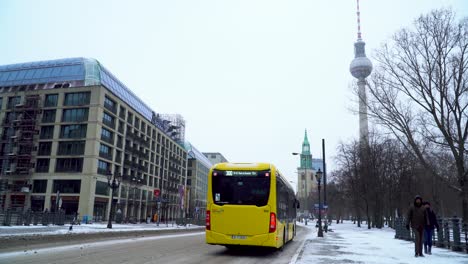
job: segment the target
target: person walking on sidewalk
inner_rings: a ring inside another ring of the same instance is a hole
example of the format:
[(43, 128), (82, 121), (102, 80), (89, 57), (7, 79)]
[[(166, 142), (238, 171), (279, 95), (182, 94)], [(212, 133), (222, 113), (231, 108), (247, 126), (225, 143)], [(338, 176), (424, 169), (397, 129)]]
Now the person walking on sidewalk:
[(407, 217), (406, 228), (409, 230), (410, 225), (415, 235), (415, 257), (425, 257), (422, 253), (422, 245), (423, 233), (425, 225), (427, 220), (425, 207), (422, 204), (422, 200), (421, 196), (417, 195), (414, 200), (413, 204), (408, 211)]
[(436, 216), (434, 212), (431, 207), (431, 204), (428, 202), (424, 202), (424, 204), (426, 212), (426, 223), (424, 231), (424, 252), (427, 254), (431, 255), (432, 241), (433, 234), (435, 227), (439, 232), (439, 227)]

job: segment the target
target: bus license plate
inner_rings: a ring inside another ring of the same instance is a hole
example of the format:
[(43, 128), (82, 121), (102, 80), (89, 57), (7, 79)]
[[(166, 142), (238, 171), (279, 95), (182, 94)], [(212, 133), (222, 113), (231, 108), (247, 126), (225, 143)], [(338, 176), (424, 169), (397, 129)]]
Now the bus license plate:
[(232, 235), (232, 239), (246, 239), (246, 236), (234, 235)]

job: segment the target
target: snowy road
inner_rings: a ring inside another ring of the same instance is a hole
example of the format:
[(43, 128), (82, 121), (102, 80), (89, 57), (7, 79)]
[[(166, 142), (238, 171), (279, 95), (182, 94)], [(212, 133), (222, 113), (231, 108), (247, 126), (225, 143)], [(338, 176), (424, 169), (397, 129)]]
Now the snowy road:
[(201, 263), (240, 263), (244, 264), (255, 263), (289, 263), (301, 245), (309, 230), (299, 226), (296, 239), (288, 244), (283, 250), (267, 250), (255, 248), (238, 250), (228, 250), (224, 247), (205, 244), (204, 232), (165, 235), (110, 241), (72, 245), (51, 248), (35, 249), (0, 254), (0, 263), (65, 263), (69, 264), (76, 263), (110, 263), (114, 264), (119, 263)]

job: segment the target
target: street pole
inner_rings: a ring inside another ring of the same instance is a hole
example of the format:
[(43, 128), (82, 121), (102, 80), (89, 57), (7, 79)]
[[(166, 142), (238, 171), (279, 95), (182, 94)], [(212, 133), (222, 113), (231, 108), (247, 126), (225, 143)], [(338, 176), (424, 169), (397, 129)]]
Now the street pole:
[(320, 193), (321, 189), (321, 181), (322, 173), (320, 169), (319, 169), (316, 174), (315, 176), (318, 184), (318, 188), (319, 206), (319, 211), (318, 228), (318, 237), (323, 237), (322, 223), (321, 216), (321, 212), (322, 208), (321, 203), (321, 197)]
[(109, 183), (109, 186), (111, 190), (111, 205), (109, 213), (107, 228), (111, 229), (112, 227), (112, 222), (114, 206), (114, 199), (113, 201), (114, 196), (114, 192), (115, 178), (114, 179), (112, 183), (112, 187)]
[[(324, 194), (324, 206), (327, 206), (327, 201), (326, 197), (327, 191), (326, 192), (327, 182), (327, 174), (325, 156), (325, 139), (322, 139), (322, 145), (323, 163), (323, 176)], [(328, 211), (328, 207), (326, 207), (327, 212), (325, 216), (326, 216), (325, 223), (325, 232), (329, 231), (328, 230), (328, 214), (327, 216)]]
[(319, 204), (319, 218), (318, 223), (319, 221), (318, 237), (323, 237), (322, 223), (321, 214), (321, 209), (322, 211), (320, 192), (321, 188), (320, 179), (318, 182), (318, 188)]
[[(305, 173), (304, 178), (305, 192), (304, 196), (305, 202), (305, 210), (306, 214), (305, 219), (305, 225), (309, 224), (308, 223), (309, 212), (308, 203), (308, 196), (307, 179), (308, 175), (307, 174), (307, 165), (305, 165), (304, 172)], [(301, 154), (302, 157), (300, 158), (304, 161), (304, 165), (306, 161), (306, 158)]]
[[(110, 189), (112, 193), (111, 194), (111, 206), (109, 212), (107, 228), (111, 229), (112, 227), (112, 222), (114, 207), (114, 196), (115, 190), (119, 188), (121, 182), (120, 179), (116, 179), (116, 175), (111, 173), (110, 170), (107, 175), (108, 179), (108, 186)], [(120, 174), (118, 172), (117, 174), (117, 178), (120, 178)]]

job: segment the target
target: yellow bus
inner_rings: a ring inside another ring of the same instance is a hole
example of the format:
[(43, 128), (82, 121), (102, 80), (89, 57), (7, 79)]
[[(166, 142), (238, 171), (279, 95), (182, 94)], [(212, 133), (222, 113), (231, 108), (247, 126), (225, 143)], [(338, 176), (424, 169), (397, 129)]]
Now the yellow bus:
[(207, 208), (206, 215), (206, 243), (216, 245), (223, 245), (229, 248), (238, 245), (281, 248), (289, 241), (293, 239), (296, 233), (296, 208), (300, 207), (292, 188), (288, 182), (272, 164), (266, 163), (220, 163), (213, 166), (210, 170), (208, 177)]

